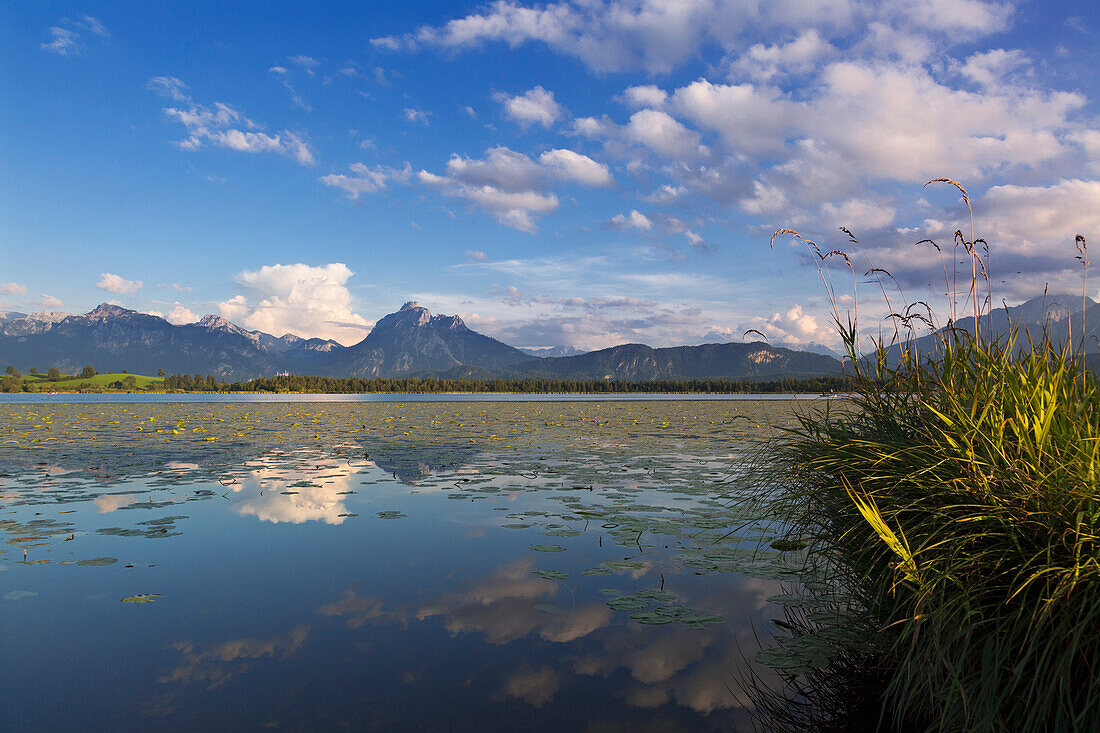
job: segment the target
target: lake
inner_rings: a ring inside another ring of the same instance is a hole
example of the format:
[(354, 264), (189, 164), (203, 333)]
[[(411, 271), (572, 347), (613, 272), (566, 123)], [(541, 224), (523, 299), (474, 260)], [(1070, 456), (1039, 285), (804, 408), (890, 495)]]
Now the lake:
[(296, 401), (202, 399), (102, 400), (71, 394), (46, 402), (0, 402), (0, 659), (0, 730), (342, 729), (727, 730), (748, 724), (747, 699), (737, 683), (747, 672), (775, 679), (751, 660), (772, 637), (771, 619), (783, 616), (775, 601), (798, 580), (800, 553), (773, 551), (765, 519), (732, 497), (744, 454), (792, 422), (810, 400), (682, 399), (417, 399)]

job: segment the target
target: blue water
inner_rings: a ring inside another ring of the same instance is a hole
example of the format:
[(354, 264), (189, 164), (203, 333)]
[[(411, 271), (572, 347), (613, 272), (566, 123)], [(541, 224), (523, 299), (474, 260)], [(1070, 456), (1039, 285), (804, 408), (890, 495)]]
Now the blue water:
[[(540, 417), (513, 429), (530, 440), (522, 447), (490, 443), (509, 423), (482, 428), (475, 445), (456, 424), (484, 414), (475, 406), (427, 406), (384, 435), (351, 439), (359, 425), (394, 426), (389, 406), (278, 407), (329, 437), (307, 447), (253, 443), (207, 461), (196, 449), (173, 459), (173, 443), (151, 443), (144, 453), (131, 434), (151, 412), (58, 406), (48, 426), (57, 444), (23, 443), (31, 458), (14, 463), (14, 448), (0, 449), (0, 632), (0, 730), (531, 730), (727, 730), (745, 726), (750, 716), (737, 682), (747, 670), (769, 676), (751, 662), (781, 610), (767, 599), (785, 590), (760, 557), (744, 555), (746, 574), (729, 557), (703, 562), (705, 554), (756, 545), (735, 537), (749, 521), (723, 497), (745, 421), (729, 418), (735, 413), (761, 418), (773, 409), (720, 397), (659, 405), (573, 407), (562, 433)], [(608, 421), (678, 425), (673, 436), (652, 430), (626, 441)], [(400, 401), (543, 401), (547, 396), (432, 396)], [(60, 431), (80, 418), (98, 421), (87, 442), (69, 443)], [(327, 395), (288, 398), (300, 402), (388, 402), (391, 397)], [(143, 397), (148, 402), (240, 401), (239, 395)], [(134, 403), (134, 396), (58, 395), (70, 401)], [(227, 424), (238, 410), (202, 411), (207, 428)], [(703, 620), (650, 623), (655, 609)], [(29, 424), (16, 404), (7, 406), (7, 425)], [(614, 607), (615, 600), (642, 592), (639, 608)], [(610, 398), (632, 402), (668, 400), (648, 395)], [(156, 425), (175, 425), (166, 404)], [(288, 401), (281, 395), (248, 401)]]

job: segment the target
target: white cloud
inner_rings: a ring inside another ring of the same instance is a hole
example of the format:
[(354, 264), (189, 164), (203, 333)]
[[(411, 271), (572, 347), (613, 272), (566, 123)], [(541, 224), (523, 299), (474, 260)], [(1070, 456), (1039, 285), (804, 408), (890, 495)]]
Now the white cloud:
[(109, 36), (109, 32), (103, 24), (93, 16), (83, 15), (82, 20), (77, 24), (83, 27), (88, 31), (96, 35), (104, 38)]
[(1071, 264), (1076, 253), (1072, 246), (1077, 233), (1100, 242), (1100, 181), (1069, 179), (1047, 186), (1000, 185), (992, 187), (974, 203), (978, 235), (990, 240), (994, 258), (1004, 251), (1028, 255), (1050, 255), (1066, 264)]
[(389, 181), (407, 182), (411, 176), (411, 168), (408, 164), (402, 169), (398, 169), (377, 165), (372, 168), (362, 163), (353, 163), (349, 167), (353, 175), (337, 174), (331, 174), (318, 178), (324, 184), (342, 189), (348, 193), (348, 198), (355, 200), (363, 193), (374, 193), (386, 188)]
[(632, 210), (629, 215), (618, 214), (613, 217), (607, 222), (610, 227), (621, 231), (630, 228), (646, 231), (650, 230), (653, 226), (652, 222), (648, 217), (636, 210)]
[(403, 111), (403, 115), (406, 121), (428, 125), (431, 112), (413, 108), (405, 108)]
[(188, 85), (176, 77), (166, 76), (160, 76), (151, 78), (147, 84), (147, 89), (155, 92), (161, 96), (180, 102), (189, 101)]
[(498, 146), (488, 149), (483, 159), (475, 159), (454, 155), (449, 159), (446, 168), (448, 176), (458, 181), (475, 186), (490, 186), (505, 191), (512, 192), (537, 189), (541, 187), (545, 172), (538, 163), (525, 155), (502, 146)]
[(960, 69), (961, 73), (976, 83), (986, 87), (993, 87), (1003, 83), (1006, 77), (1019, 70), (1028, 67), (1030, 63), (1023, 51), (1016, 49), (1012, 50), (995, 49), (988, 51), (974, 54), (968, 57)]
[(987, 2), (983, 0), (898, 0), (889, 5), (917, 27), (937, 31), (943, 31), (953, 33), (968, 33), (987, 34), (1005, 30), (1014, 10), (1010, 3)]
[(321, 61), (306, 55), (298, 55), (287, 58), (290, 61), (303, 71), (311, 76), (315, 75), (315, 71), (319, 66)]
[(838, 203), (828, 203), (822, 206), (822, 217), (835, 226), (844, 226), (849, 228), (878, 229), (889, 226), (894, 220), (896, 215), (895, 208), (888, 204), (882, 204), (864, 199), (851, 199)]
[(371, 39), (374, 46), (391, 50), (405, 48), (413, 50), (426, 46), (448, 49), (474, 48), (487, 42), (502, 42), (514, 47), (526, 42), (541, 42), (562, 53), (577, 57), (597, 72), (615, 72), (639, 69), (654, 73), (667, 73), (697, 54), (705, 45), (731, 46), (748, 26), (760, 30), (796, 23), (844, 27), (851, 18), (856, 3), (851, 0), (831, 0), (809, 4), (795, 0), (780, 0), (764, 4), (751, 0), (683, 0), (674, 3), (657, 0), (592, 0), (574, 3), (562, 2), (528, 8), (511, 0), (498, 0), (483, 11), (450, 21), (439, 27), (425, 26), (406, 36)]
[(51, 37), (49, 41), (41, 43), (40, 46), (43, 50), (63, 56), (77, 55), (80, 51), (80, 46), (78, 42), (79, 34), (73, 31), (59, 27), (50, 27), (48, 31)]
[(448, 161), (445, 175), (438, 175), (422, 169), (418, 175), (420, 182), (435, 188), (445, 195), (463, 198), (495, 217), (502, 224), (529, 233), (538, 231), (534, 216), (555, 210), (559, 204), (557, 196), (546, 191), (552, 184), (570, 182), (590, 186), (608, 186), (613, 180), (607, 167), (588, 157), (566, 149), (555, 149), (543, 153), (537, 161), (523, 154), (502, 146), (487, 149), (485, 158), (475, 159), (454, 155)]
[(154, 77), (146, 86), (160, 95), (181, 102), (186, 106), (163, 108), (167, 117), (182, 124), (186, 130), (188, 137), (176, 143), (183, 150), (196, 150), (206, 145), (250, 153), (270, 152), (287, 156), (304, 166), (312, 166), (315, 162), (313, 152), (301, 134), (288, 130), (273, 134), (262, 131), (262, 126), (248, 118), (231, 105), (217, 101), (210, 107), (195, 103), (183, 90), (188, 86), (175, 77)]
[(175, 325), (191, 323), (198, 321), (201, 317), (179, 302), (175, 302), (164, 319)]
[(804, 347), (812, 344), (833, 343), (837, 341), (837, 336), (831, 324), (819, 322), (816, 317), (805, 312), (802, 305), (796, 303), (782, 313), (777, 312), (769, 317), (755, 317), (737, 327), (742, 334), (749, 329), (755, 329), (764, 333), (773, 346), (785, 345), (793, 348)]
[(664, 103), (668, 96), (665, 91), (654, 85), (646, 85), (642, 86), (636, 86), (627, 88), (623, 93), (623, 99), (626, 104), (634, 108), (660, 108)]
[(485, 252), (476, 250), (466, 250), (465, 255), (468, 260), (473, 261), (483, 261), (487, 259), (487, 256)]
[(110, 273), (101, 273), (101, 277), (95, 286), (106, 291), (118, 294), (132, 294), (143, 286), (143, 281), (132, 281)]
[(632, 114), (626, 128), (626, 132), (629, 137), (663, 156), (680, 159), (690, 159), (698, 156), (700, 145), (700, 135), (696, 132), (692, 131), (663, 111), (645, 109)]
[(22, 295), (27, 293), (27, 288), (25, 285), (15, 282), (9, 282), (7, 283), (0, 283), (0, 294), (5, 295)]
[(265, 265), (258, 270), (241, 272), (235, 279), (250, 291), (251, 297), (239, 294), (220, 304), (219, 309), (223, 317), (253, 329), (279, 336), (289, 332), (304, 337), (330, 338), (345, 344), (356, 343), (366, 335), (371, 324), (353, 309), (351, 293), (345, 285), (354, 273), (343, 262), (314, 266), (299, 263), (286, 265)]
[(836, 48), (819, 34), (816, 29), (811, 28), (804, 31), (788, 43), (769, 45), (759, 43), (752, 46), (730, 67), (734, 75), (743, 75), (759, 81), (768, 81), (780, 75), (804, 73), (813, 69), (817, 62), (836, 53)]
[(540, 86), (536, 86), (519, 96), (511, 96), (501, 93), (495, 94), (494, 99), (501, 103), (507, 116), (522, 125), (536, 123), (548, 128), (563, 116), (563, 110), (554, 98), (554, 94)]
[(565, 149), (554, 149), (540, 154), (539, 161), (542, 165), (552, 169), (559, 178), (566, 181), (571, 181), (594, 187), (604, 187), (614, 182), (607, 165), (598, 162), (587, 156)]
[(64, 304), (62, 300), (54, 296), (42, 292), (39, 297), (33, 304), (34, 306), (46, 309), (53, 309), (60, 308)]
[(62, 18), (59, 25), (48, 28), (50, 39), (40, 44), (40, 48), (48, 52), (63, 56), (73, 56), (78, 55), (83, 51), (83, 46), (80, 41), (82, 32), (88, 32), (102, 40), (107, 38), (110, 34), (104, 25), (93, 16), (83, 15), (80, 19), (74, 20), (67, 18)]

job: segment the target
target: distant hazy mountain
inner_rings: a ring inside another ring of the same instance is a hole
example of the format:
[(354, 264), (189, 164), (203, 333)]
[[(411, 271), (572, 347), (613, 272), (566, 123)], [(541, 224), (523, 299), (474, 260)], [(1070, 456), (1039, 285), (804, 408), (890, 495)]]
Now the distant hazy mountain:
[[(1001, 307), (981, 316), (978, 328), (984, 337), (991, 329), (994, 334), (1005, 335), (1014, 327), (1018, 328), (1021, 343), (1026, 346), (1026, 333), (1036, 338), (1047, 332), (1055, 342), (1065, 341), (1072, 327), (1072, 341), (1080, 347), (1082, 339), (1082, 326), (1086, 352), (1096, 353), (1100, 344), (1100, 305), (1087, 297), (1082, 304), (1082, 296), (1069, 294), (1047, 295), (1033, 298), (1017, 306)], [(918, 353), (930, 355), (937, 353), (940, 342), (940, 335), (930, 333), (916, 339), (915, 343)], [(971, 333), (975, 332), (973, 315), (960, 318), (952, 327)], [(889, 351), (891, 359), (895, 361), (899, 358), (900, 348), (894, 345)], [(960, 309), (965, 311), (965, 306), (960, 304)]]
[(15, 312), (0, 312), (0, 335), (25, 335), (35, 333), (41, 333), (51, 328), (53, 324), (60, 322), (71, 314), (66, 313), (49, 311), (30, 314), (26, 314)]
[(100, 371), (118, 371), (125, 369), (136, 373), (155, 374), (161, 367), (170, 373), (180, 372), (210, 374), (229, 379), (279, 371), (283, 363), (260, 348), (249, 337), (227, 330), (212, 329), (194, 324), (175, 326), (160, 318), (104, 303), (84, 315), (68, 315), (56, 321), (30, 316), (21, 320), (5, 321), (0, 343), (0, 363), (17, 365), (24, 370), (35, 365), (41, 370), (56, 366), (64, 372), (75, 372), (90, 364)]
[(458, 316), (435, 315), (412, 301), (396, 312), (381, 318), (367, 337), (349, 348), (334, 341), (286, 334), (279, 336), (248, 330), (212, 314), (193, 324), (174, 325), (161, 318), (106, 303), (83, 315), (0, 313), (0, 365), (12, 364), (25, 371), (32, 366), (44, 370), (55, 366), (71, 374), (90, 364), (100, 371), (158, 372), (211, 374), (232, 381), (286, 372), (330, 376), (386, 377), (437, 376), (474, 378), (523, 377), (636, 380), (704, 377), (758, 379), (838, 373), (840, 362), (828, 356), (755, 343), (734, 343), (654, 349), (640, 344), (628, 344), (592, 352), (545, 358), (536, 357), (468, 328)]
[(666, 378), (705, 378), (768, 379), (780, 377), (813, 376), (839, 373), (840, 361), (828, 356), (791, 350), (758, 343), (721, 343), (655, 349), (642, 344), (626, 344), (571, 357), (550, 358), (527, 362), (507, 371), (507, 375), (575, 379), (603, 379), (646, 380)]
[(433, 315), (415, 302), (408, 302), (398, 311), (380, 319), (365, 339), (336, 356), (329, 373), (345, 376), (372, 377), (406, 376), (428, 372), (440, 373), (459, 366), (470, 366), (496, 370), (531, 359), (519, 350), (469, 329), (458, 316)]
[(519, 348), (520, 351), (530, 356), (539, 358), (558, 357), (581, 355), (589, 352), (579, 350), (571, 346), (560, 345), (551, 347), (538, 349), (526, 348)]

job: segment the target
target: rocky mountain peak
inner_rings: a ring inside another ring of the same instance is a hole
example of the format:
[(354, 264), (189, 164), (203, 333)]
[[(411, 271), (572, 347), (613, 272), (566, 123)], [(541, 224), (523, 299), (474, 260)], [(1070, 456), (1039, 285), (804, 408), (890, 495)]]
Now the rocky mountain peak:
[(420, 327), (432, 322), (432, 315), (429, 310), (421, 306), (415, 301), (408, 301), (397, 312), (386, 315), (377, 322), (372, 332), (381, 334), (389, 331)]
[(207, 328), (229, 329), (232, 325), (229, 321), (219, 316), (211, 314), (206, 314), (198, 321), (196, 325)]
[(117, 305), (104, 302), (84, 315), (88, 318), (95, 319), (103, 319), (122, 316), (132, 314), (136, 312)]

